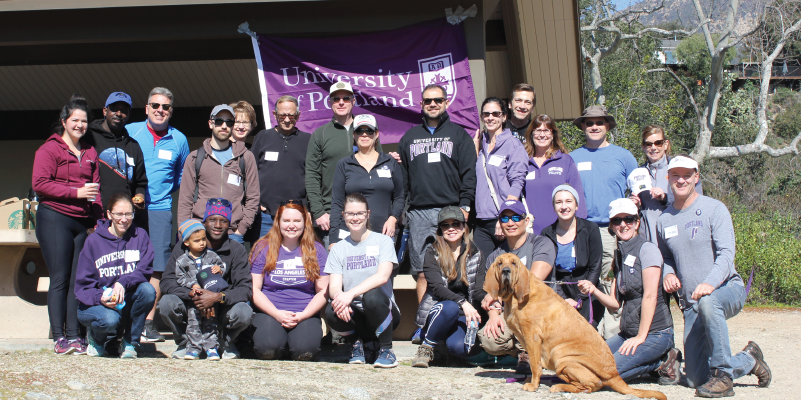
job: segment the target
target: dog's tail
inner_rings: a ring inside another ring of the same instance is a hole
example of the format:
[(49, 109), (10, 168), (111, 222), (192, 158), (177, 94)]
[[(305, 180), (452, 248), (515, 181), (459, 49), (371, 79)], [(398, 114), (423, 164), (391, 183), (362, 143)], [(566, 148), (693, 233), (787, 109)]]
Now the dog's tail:
[(604, 385), (622, 394), (630, 394), (642, 398), (655, 398), (659, 400), (667, 400), (666, 395), (658, 391), (635, 389), (626, 384), (622, 378), (618, 374), (612, 378), (604, 382)]

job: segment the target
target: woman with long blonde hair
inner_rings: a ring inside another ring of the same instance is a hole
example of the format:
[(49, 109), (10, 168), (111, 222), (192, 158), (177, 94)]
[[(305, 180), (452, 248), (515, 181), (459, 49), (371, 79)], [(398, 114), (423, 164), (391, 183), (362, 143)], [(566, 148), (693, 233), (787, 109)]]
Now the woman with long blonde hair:
[(319, 357), (322, 328), (319, 312), (326, 305), (329, 277), (323, 270), (327, 260), (327, 253), (321, 243), (317, 240), (307, 211), (300, 200), (290, 200), (281, 203), (272, 229), (254, 244), (250, 257), (253, 286), (253, 303), (256, 313), (251, 324), (255, 329), (253, 337), (255, 354), (262, 359), (281, 359), (287, 351), (293, 360), (304, 361), (314, 361)]

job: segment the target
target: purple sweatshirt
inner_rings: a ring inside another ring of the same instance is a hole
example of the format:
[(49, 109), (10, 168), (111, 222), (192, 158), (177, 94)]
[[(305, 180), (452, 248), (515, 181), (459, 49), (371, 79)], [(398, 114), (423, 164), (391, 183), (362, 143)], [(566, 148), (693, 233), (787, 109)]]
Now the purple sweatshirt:
[(95, 232), (87, 237), (84, 247), (80, 254), (76, 272), (75, 285), (75, 297), (82, 303), (89, 306), (99, 305), (104, 286), (111, 287), (118, 281), (129, 292), (135, 289), (141, 283), (148, 282), (152, 273), (152, 265), (154, 254), (150, 239), (144, 229), (132, 225), (122, 238), (117, 238), (108, 231), (111, 221), (103, 219), (99, 221)]
[[(523, 144), (511, 134), (510, 129), (505, 129), (497, 136), (495, 146), (491, 152), (487, 153), (488, 142), (485, 134), (482, 135), (482, 146), (476, 162), (476, 194), (475, 203), (477, 219), (496, 219), (500, 213), (492, 197), (487, 180), (487, 174), (493, 185), (499, 204), (505, 201), (509, 194), (519, 198), (523, 189), (525, 182), (527, 155)], [(485, 175), (485, 161), (487, 167)]]
[(552, 224), (558, 219), (552, 203), (552, 192), (557, 186), (567, 183), (575, 189), (579, 196), (579, 205), (575, 215), (580, 218), (587, 219), (587, 210), (581, 178), (576, 165), (571, 156), (557, 150), (550, 159), (544, 161), (541, 167), (537, 166), (533, 159), (529, 159), (525, 187), (525, 199), (530, 213), (536, 218), (533, 222), (533, 232), (539, 235), (543, 228)]

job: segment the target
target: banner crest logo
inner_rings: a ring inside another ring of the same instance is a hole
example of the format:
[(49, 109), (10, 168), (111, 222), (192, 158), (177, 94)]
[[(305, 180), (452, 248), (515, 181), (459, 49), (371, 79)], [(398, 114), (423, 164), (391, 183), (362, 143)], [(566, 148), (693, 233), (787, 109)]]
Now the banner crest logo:
[(453, 66), (453, 58), (451, 52), (436, 56), (418, 60), (418, 64), (421, 82), (421, 88), (431, 84), (438, 84), (446, 88), (448, 100), (452, 103), (456, 97), (457, 87), (454, 82), (455, 73)]

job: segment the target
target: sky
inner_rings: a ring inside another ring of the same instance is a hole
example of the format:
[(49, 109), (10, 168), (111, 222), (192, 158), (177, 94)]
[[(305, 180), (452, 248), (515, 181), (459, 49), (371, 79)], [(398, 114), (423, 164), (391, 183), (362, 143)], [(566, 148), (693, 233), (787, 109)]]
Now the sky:
[(618, 10), (620, 10), (624, 9), (632, 4), (638, 3), (637, 2), (637, 0), (612, 0), (610, 1), (616, 5)]

